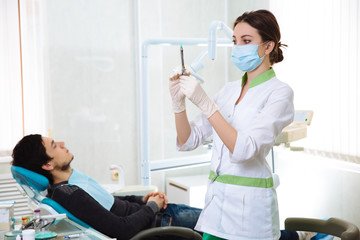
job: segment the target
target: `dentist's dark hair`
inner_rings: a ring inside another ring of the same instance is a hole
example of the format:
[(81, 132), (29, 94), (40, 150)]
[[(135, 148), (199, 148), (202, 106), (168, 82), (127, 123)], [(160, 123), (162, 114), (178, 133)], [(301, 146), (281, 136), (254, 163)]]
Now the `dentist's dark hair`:
[(44, 176), (49, 180), (50, 184), (53, 184), (53, 177), (49, 171), (42, 169), (42, 166), (50, 161), (52, 158), (47, 155), (45, 147), (43, 143), (41, 135), (37, 134), (29, 135), (22, 138), (16, 145), (13, 150), (12, 156), (13, 160), (12, 161), (12, 165), (22, 167), (24, 168), (40, 174)]
[(287, 45), (280, 42), (281, 36), (280, 29), (277, 21), (274, 15), (270, 11), (266, 10), (258, 10), (256, 11), (246, 12), (242, 15), (237, 18), (234, 23), (234, 28), (238, 23), (243, 22), (247, 23), (258, 31), (261, 37), (263, 42), (272, 41), (276, 44), (275, 45), (272, 51), (269, 56), (271, 65), (280, 62), (284, 59), (282, 51), (279, 47), (287, 47)]

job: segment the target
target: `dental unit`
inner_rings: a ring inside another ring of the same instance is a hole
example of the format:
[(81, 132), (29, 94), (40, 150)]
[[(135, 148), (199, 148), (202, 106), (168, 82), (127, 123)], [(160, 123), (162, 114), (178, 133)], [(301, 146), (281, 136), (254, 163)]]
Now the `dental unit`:
[[(195, 72), (200, 70), (204, 65), (200, 62), (207, 53), (210, 60), (215, 60), (216, 56), (216, 50), (217, 46), (232, 47), (232, 30), (220, 21), (214, 21), (209, 25), (208, 38), (154, 38), (145, 40), (142, 45), (141, 73), (140, 86), (140, 90), (139, 94), (140, 98), (139, 109), (140, 115), (139, 124), (140, 124), (139, 128), (141, 133), (140, 139), (141, 153), (140, 151), (141, 167), (141, 185), (145, 186), (149, 186), (151, 182), (150, 171), (153, 170), (150, 166), (149, 159), (149, 115), (148, 111), (149, 107), (149, 88), (148, 84), (149, 82), (148, 75), (149, 77), (148, 66), (148, 48), (152, 45), (189, 45), (198, 46), (207, 45), (208, 47), (207, 52), (202, 51), (198, 57), (197, 57), (189, 70), (190, 74), (197, 78), (200, 82), (204, 80)], [(178, 165), (182, 165), (181, 161), (176, 162), (172, 160), (172, 164), (164, 163), (168, 168), (175, 167)], [(216, 33), (218, 30), (223, 31), (227, 38), (217, 38)], [(188, 161), (188, 165), (198, 164), (198, 161)], [(207, 158), (206, 162), (210, 162)]]

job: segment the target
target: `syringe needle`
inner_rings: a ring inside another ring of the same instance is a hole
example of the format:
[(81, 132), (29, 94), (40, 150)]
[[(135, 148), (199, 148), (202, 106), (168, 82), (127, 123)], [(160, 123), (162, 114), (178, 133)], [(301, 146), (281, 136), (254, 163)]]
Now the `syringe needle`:
[(182, 75), (185, 75), (186, 69), (185, 71), (184, 59), (183, 50), (182, 43), (180, 47), (181, 56), (182, 70)]

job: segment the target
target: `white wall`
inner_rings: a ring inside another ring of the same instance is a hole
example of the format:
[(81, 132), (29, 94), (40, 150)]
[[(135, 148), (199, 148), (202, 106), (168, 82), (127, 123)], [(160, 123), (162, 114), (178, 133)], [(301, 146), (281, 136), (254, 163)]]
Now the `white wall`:
[(47, 97), (48, 101), (48, 125), (55, 140), (63, 140), (75, 156), (73, 166), (90, 175), (101, 182), (110, 182), (109, 164), (117, 164), (125, 166), (127, 182), (132, 183), (136, 182), (137, 163), (136, 126), (136, 97), (135, 66), (132, 6), (132, 1), (106, 1), (94, 0), (92, 1), (46, 1), (46, 7), (47, 15), (45, 32), (46, 38), (46, 77), (48, 85)]
[[(193, 1), (189, 0), (173, 1), (169, 0), (107, 1), (94, 0), (88, 1), (64, 1), (54, 0), (43, 3), (42, 8), (46, 13), (41, 21), (44, 28), (42, 32), (44, 40), (45, 75), (47, 90), (47, 124), (54, 140), (63, 140), (76, 157), (72, 165), (103, 183), (111, 182), (108, 168), (110, 164), (124, 165), (126, 184), (138, 184), (140, 179), (139, 148), (139, 131), (137, 107), (138, 100), (141, 52), (142, 43), (149, 38), (176, 37), (207, 37), (209, 24), (214, 20), (220, 20), (230, 25), (243, 11), (268, 7), (268, 1), (245, 1), (209, 0)], [(206, 152), (205, 147), (191, 153), (178, 153), (175, 148), (175, 130), (168, 89), (167, 80), (173, 68), (180, 65), (179, 46), (150, 46), (148, 55), (149, 71), (149, 86), (150, 160), (157, 160)], [(200, 73), (206, 80), (204, 87), (211, 97), (228, 81), (236, 80), (241, 77), (241, 73), (229, 64), (230, 49), (219, 49), (216, 61), (207, 65)], [(184, 46), (186, 64), (190, 64), (205, 47)], [(190, 119), (200, 112), (189, 103), (188, 110)], [(196, 173), (197, 169), (185, 171)], [(160, 182), (165, 180), (160, 176)]]

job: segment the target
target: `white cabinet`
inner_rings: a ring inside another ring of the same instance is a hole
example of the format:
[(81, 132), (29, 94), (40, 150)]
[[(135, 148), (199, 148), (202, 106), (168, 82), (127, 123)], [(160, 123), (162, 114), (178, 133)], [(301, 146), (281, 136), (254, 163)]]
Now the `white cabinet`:
[(203, 208), (205, 199), (206, 189), (209, 175), (194, 175), (196, 176), (173, 177), (167, 178), (166, 183), (166, 190), (169, 202), (170, 203), (176, 203), (185, 204), (190, 206), (199, 208)]

